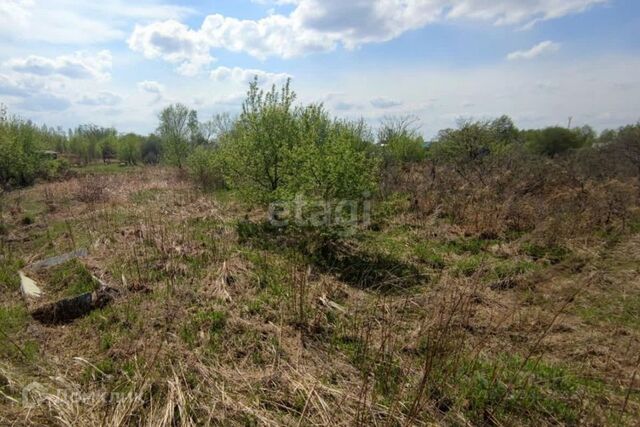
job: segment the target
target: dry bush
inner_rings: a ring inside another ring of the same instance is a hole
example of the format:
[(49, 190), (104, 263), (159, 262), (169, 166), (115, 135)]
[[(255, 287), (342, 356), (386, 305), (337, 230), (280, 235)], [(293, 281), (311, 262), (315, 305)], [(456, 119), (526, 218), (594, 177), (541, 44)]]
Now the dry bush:
[(612, 229), (625, 230), (639, 203), (640, 183), (629, 167), (620, 168), (609, 150), (590, 150), (555, 159), (532, 155), (516, 149), (509, 152), (490, 156), (464, 170), (464, 165), (437, 164), (427, 161), (413, 165), (397, 166), (383, 175), (383, 194), (402, 193), (410, 196), (412, 213), (424, 218), (436, 212), (463, 228), (466, 233), (489, 237), (503, 236), (513, 232), (536, 232), (548, 240), (584, 235), (599, 229)]
[(75, 199), (81, 202), (90, 204), (104, 201), (107, 197), (105, 190), (105, 186), (104, 177), (100, 177), (92, 175), (89, 175), (80, 179), (79, 178), (75, 196)]

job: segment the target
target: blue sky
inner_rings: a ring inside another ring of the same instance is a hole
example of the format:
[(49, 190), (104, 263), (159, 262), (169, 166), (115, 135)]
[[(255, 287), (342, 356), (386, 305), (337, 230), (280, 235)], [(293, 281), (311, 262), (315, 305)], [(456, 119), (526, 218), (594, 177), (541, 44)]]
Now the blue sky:
[(202, 120), (219, 111), (238, 112), (248, 80), (256, 73), (266, 86), (291, 78), (301, 102), (323, 102), (335, 115), (365, 119), (375, 126), (384, 116), (417, 116), (427, 137), (455, 124), (460, 117), (483, 119), (508, 113), (523, 128), (563, 124), (572, 115), (575, 125), (590, 124), (599, 129), (640, 121), (640, 2), (628, 0), (192, 0), (183, 2), (167, 0), (81, 2), (72, 0), (1, 0), (0, 5), (0, 100), (11, 112), (50, 125), (68, 127), (91, 122), (125, 131), (150, 132), (156, 127), (158, 110), (170, 103), (179, 101), (198, 110)]

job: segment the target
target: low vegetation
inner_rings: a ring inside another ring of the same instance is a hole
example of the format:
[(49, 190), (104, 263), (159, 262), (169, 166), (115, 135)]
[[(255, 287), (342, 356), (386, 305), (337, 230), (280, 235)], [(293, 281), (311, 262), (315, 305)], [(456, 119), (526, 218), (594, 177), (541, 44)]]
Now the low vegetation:
[[(219, 115), (204, 123), (186, 106), (174, 105), (162, 111), (155, 136), (119, 135), (113, 130), (83, 125), (68, 135), (6, 117), (0, 126), (0, 179), (5, 192), (0, 197), (0, 424), (137, 425), (636, 425), (640, 412), (640, 124), (596, 134), (591, 128), (519, 130), (507, 116), (488, 121), (465, 121), (425, 142), (411, 118), (387, 118), (376, 132), (364, 122), (332, 118), (321, 105), (299, 105), (289, 84), (265, 91), (254, 80), (239, 116)], [(114, 302), (66, 325), (43, 325), (32, 319), (20, 298), (17, 272), (34, 260), (84, 247), (90, 250), (87, 258), (52, 269), (44, 280), (65, 295), (94, 289), (92, 274), (119, 290)], [(58, 152), (57, 160), (46, 156), (45, 150)]]

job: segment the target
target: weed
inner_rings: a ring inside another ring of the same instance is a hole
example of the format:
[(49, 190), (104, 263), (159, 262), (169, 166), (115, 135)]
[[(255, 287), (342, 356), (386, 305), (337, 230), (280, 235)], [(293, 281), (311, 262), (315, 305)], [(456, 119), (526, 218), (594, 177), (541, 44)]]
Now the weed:
[(481, 360), (464, 366), (460, 373), (462, 384), (462, 398), (467, 401), (467, 411), (473, 422), (482, 422), (488, 410), (497, 419), (509, 420), (514, 418), (542, 423), (558, 421), (565, 424), (575, 425), (580, 419), (580, 411), (575, 402), (580, 391), (595, 395), (601, 390), (593, 390), (591, 385), (581, 380), (564, 368), (539, 361), (528, 361), (522, 369), (522, 361), (520, 357), (503, 355), (491, 361)]
[(504, 260), (506, 261), (501, 261), (494, 265), (490, 275), (492, 279), (501, 280), (524, 275), (530, 272), (536, 271), (539, 267), (536, 263), (528, 261), (516, 260)]
[(456, 240), (452, 240), (446, 243), (446, 248), (451, 252), (461, 255), (468, 253), (474, 255), (478, 255), (494, 242), (493, 240), (488, 240), (477, 238), (469, 238), (467, 239), (461, 238)]
[(552, 264), (557, 264), (563, 261), (571, 253), (568, 249), (562, 246), (556, 245), (543, 246), (531, 243), (527, 243), (522, 246), (522, 252), (535, 260), (546, 260)]
[(427, 244), (419, 244), (414, 248), (415, 253), (419, 260), (427, 265), (431, 268), (441, 270), (446, 267), (446, 263), (443, 255), (437, 251), (431, 246)]
[(73, 260), (59, 266), (52, 268), (49, 272), (50, 275), (47, 282), (48, 287), (54, 292), (62, 294), (63, 296), (70, 297), (92, 292), (99, 288), (99, 284), (92, 276), (88, 269), (82, 263), (77, 260)]
[(462, 277), (470, 277), (477, 273), (486, 262), (485, 257), (480, 255), (475, 255), (463, 258), (455, 262), (453, 266), (453, 272), (455, 276)]
[(0, 263), (0, 286), (4, 287), (11, 291), (15, 291), (19, 289), (20, 285), (20, 280), (17, 272), (24, 266), (23, 262), (13, 257), (8, 253), (0, 257), (1, 262)]

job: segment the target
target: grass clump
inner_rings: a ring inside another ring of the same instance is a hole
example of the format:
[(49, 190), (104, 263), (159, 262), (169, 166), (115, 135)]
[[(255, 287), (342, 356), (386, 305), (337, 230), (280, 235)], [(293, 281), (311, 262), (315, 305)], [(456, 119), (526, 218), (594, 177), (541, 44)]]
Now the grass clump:
[(640, 295), (636, 294), (626, 295), (614, 294), (589, 299), (586, 303), (576, 309), (577, 314), (592, 324), (603, 323), (616, 325), (633, 329), (640, 330)]
[(494, 265), (491, 272), (491, 279), (500, 280), (521, 276), (531, 272), (535, 271), (539, 268), (537, 264), (531, 261), (517, 260), (505, 260)]
[(490, 240), (486, 240), (478, 238), (459, 238), (461, 239), (452, 240), (446, 243), (446, 247), (448, 251), (452, 252), (458, 255), (468, 254), (477, 255), (484, 251), (494, 241)]
[(7, 334), (15, 334), (25, 326), (29, 316), (25, 307), (21, 304), (15, 304), (17, 305), (5, 306), (0, 307), (0, 328)]
[(88, 269), (78, 260), (73, 260), (58, 266), (54, 267), (49, 271), (50, 275), (47, 281), (48, 288), (54, 293), (64, 297), (71, 297), (95, 291), (99, 288), (99, 284), (92, 276)]
[(483, 424), (489, 412), (493, 417), (508, 423), (522, 421), (535, 424), (560, 423), (566, 425), (575, 425), (581, 422), (582, 411), (578, 402), (582, 394), (594, 398), (604, 392), (599, 384), (581, 379), (564, 367), (535, 360), (524, 361), (520, 356), (503, 355), (491, 360), (485, 359), (467, 365), (460, 371), (459, 396), (465, 407), (464, 411), (473, 422)]
[(470, 277), (477, 273), (482, 267), (486, 262), (486, 257), (479, 255), (473, 255), (461, 259), (456, 262), (453, 266), (453, 272), (455, 276), (460, 277)]
[(180, 328), (180, 335), (184, 342), (188, 344), (191, 348), (197, 347), (200, 341), (199, 333), (206, 332), (209, 339), (208, 343), (211, 350), (217, 349), (217, 342), (220, 335), (224, 330), (226, 326), (228, 317), (228, 313), (224, 311), (212, 310), (203, 310), (196, 313), (188, 319), (186, 323)]
[(433, 247), (426, 244), (421, 243), (415, 247), (414, 252), (417, 257), (421, 262), (425, 264), (431, 268), (438, 270), (442, 270), (446, 267), (446, 263), (443, 254), (439, 252)]
[(567, 248), (559, 245), (542, 245), (531, 243), (526, 243), (521, 248), (523, 253), (535, 260), (545, 260), (552, 264), (558, 264), (567, 258), (570, 252)]
[(23, 262), (17, 259), (13, 258), (8, 254), (7, 254), (0, 258), (0, 285), (10, 291), (17, 291), (20, 287), (20, 281), (18, 272), (23, 266)]

